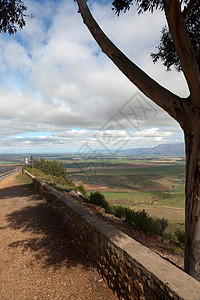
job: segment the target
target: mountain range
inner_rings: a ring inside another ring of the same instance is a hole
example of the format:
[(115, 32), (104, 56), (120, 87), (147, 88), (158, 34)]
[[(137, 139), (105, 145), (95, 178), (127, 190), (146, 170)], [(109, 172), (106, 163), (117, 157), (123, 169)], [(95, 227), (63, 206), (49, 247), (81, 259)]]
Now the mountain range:
[(185, 147), (184, 143), (177, 143), (173, 144), (161, 144), (157, 146), (149, 148), (138, 148), (124, 149), (119, 151), (118, 154), (121, 155), (125, 155), (144, 156), (185, 156)]

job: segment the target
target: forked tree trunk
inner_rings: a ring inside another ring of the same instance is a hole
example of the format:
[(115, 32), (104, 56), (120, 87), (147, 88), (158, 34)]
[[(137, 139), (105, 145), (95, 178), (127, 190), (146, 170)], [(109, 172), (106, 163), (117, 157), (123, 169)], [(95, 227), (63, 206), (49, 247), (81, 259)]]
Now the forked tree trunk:
[(184, 131), (185, 131), (186, 158), (186, 183), (185, 194), (186, 198), (185, 213), (185, 227), (186, 231), (185, 248), (185, 271), (195, 278), (200, 281), (200, 117), (197, 117), (196, 120), (191, 118), (188, 122), (187, 127)]
[(175, 95), (152, 79), (142, 70), (131, 61), (112, 43), (101, 29), (91, 14), (86, 4), (85, 0), (77, 0), (80, 12), (84, 22), (102, 50), (114, 63), (135, 86), (143, 93), (163, 109), (179, 123), (185, 134), (186, 154), (186, 190), (185, 223), (186, 229), (185, 252), (185, 271), (195, 278), (200, 281), (200, 185), (200, 94), (200, 83), (199, 67), (190, 47), (189, 41), (181, 12), (180, 4), (178, 0), (163, 0), (166, 15), (173, 39), (175, 43), (176, 49), (181, 61), (185, 77), (189, 86), (190, 94), (187, 98), (181, 98)]

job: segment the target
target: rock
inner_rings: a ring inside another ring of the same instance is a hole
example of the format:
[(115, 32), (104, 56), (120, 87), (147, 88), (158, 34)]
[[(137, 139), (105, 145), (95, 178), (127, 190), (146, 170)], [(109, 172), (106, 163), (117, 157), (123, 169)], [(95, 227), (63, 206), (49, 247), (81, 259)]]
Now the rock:
[(71, 190), (69, 194), (71, 196), (78, 200), (81, 200), (83, 198), (79, 195), (80, 193), (74, 190)]

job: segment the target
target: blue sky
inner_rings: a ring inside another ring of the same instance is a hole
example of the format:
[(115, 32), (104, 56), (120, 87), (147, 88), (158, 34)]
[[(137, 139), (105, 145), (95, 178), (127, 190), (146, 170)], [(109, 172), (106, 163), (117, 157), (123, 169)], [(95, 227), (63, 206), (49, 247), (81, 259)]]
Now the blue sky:
[[(162, 143), (183, 142), (183, 134), (178, 124), (163, 111), (140, 93), (100, 50), (77, 12), (77, 4), (73, 1), (33, 1), (29, 0), (25, 2), (28, 8), (28, 13), (33, 14), (34, 18), (27, 18), (26, 27), (13, 36), (0, 34), (0, 153), (7, 152), (28, 152), (32, 153), (51, 152), (70, 152), (75, 153), (87, 146), (94, 150), (100, 148), (108, 150), (121, 148), (142, 147), (152, 147)], [(165, 24), (164, 13), (159, 11), (153, 14), (148, 13), (138, 16), (134, 7), (127, 13), (117, 17), (111, 9), (111, 1), (90, 1), (89, 4), (93, 14), (100, 25), (113, 42), (130, 58), (146, 72), (161, 84), (175, 93), (186, 98), (188, 94), (187, 87), (182, 74), (174, 71), (167, 73), (161, 63), (153, 64), (150, 55), (159, 41), (160, 31)]]

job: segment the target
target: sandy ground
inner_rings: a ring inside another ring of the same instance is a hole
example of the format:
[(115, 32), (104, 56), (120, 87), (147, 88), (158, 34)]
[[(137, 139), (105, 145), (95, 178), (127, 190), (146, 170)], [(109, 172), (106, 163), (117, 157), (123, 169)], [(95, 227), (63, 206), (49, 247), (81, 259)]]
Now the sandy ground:
[(56, 219), (48, 205), (36, 194), (25, 185), (21, 183), (16, 179), (16, 174), (0, 182), (0, 300), (37, 299), (72, 299), (76, 300), (81, 299), (93, 300), (95, 299), (110, 300), (118, 299), (109, 288), (95, 268), (87, 259), (82, 249), (77, 244), (60, 222)]

